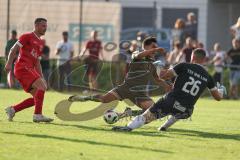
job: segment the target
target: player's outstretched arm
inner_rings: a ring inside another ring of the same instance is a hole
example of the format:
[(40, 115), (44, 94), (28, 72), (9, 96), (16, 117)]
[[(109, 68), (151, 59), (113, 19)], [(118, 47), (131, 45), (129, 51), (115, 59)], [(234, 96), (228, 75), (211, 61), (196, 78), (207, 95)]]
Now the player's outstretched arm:
[(168, 69), (160, 78), (164, 80), (169, 80), (173, 78), (174, 76), (175, 78), (175, 71), (172, 69)]
[(132, 58), (135, 59), (141, 59), (145, 57), (149, 56), (156, 53), (156, 52), (160, 52), (160, 53), (164, 54), (165, 52), (164, 48), (154, 48), (152, 49), (143, 51), (139, 53), (133, 53)]
[(223, 100), (224, 95), (228, 94), (227, 93), (226, 88), (222, 85), (221, 85), (218, 83), (216, 88), (212, 89), (210, 92), (212, 96), (212, 98), (213, 96), (215, 100), (220, 101), (222, 98)]
[(15, 44), (10, 50), (7, 62), (6, 63), (5, 68), (7, 72), (11, 71), (12, 67), (12, 62), (13, 64), (14, 59), (16, 59), (18, 50), (19, 50), (20, 46), (16, 43)]
[(172, 87), (172, 84), (170, 83), (168, 83), (164, 80), (160, 78), (159, 78), (157, 74), (154, 74), (154, 78), (158, 85), (159, 85), (164, 88), (165, 92), (167, 92), (171, 91)]
[(217, 89), (215, 90), (210, 91), (210, 92), (212, 96), (215, 100), (220, 101), (223, 97), (224, 96), (220, 94), (222, 93), (219, 93)]

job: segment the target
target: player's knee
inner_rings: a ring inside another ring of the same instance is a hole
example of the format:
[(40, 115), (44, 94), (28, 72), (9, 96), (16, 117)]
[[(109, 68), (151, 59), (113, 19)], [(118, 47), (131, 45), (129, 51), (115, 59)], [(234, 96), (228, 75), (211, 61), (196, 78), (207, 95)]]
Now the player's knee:
[(144, 103), (146, 104), (139, 104), (140, 108), (144, 110), (146, 110), (152, 106), (152, 104), (148, 104)]
[(42, 84), (39, 84), (36, 89), (39, 90), (46, 91), (47, 89), (46, 85)]
[(46, 90), (46, 88), (44, 87), (38, 87), (37, 90), (47, 91)]
[(104, 103), (109, 103), (110, 102), (108, 98), (104, 96), (100, 98), (103, 104)]
[(47, 89), (47, 87), (44, 82), (44, 81), (40, 78), (38, 79), (33, 83), (32, 87), (36, 90), (41, 90), (46, 91)]

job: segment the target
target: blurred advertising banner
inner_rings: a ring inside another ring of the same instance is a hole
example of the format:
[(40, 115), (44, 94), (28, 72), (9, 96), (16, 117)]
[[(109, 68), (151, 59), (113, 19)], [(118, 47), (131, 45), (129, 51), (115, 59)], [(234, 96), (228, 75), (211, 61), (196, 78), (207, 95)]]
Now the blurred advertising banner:
[[(55, 57), (54, 53), (56, 44), (58, 41), (62, 39), (62, 31), (69, 31), (69, 38), (74, 44), (75, 55), (77, 55), (79, 50), (79, 41), (81, 40), (82, 49), (86, 42), (90, 37), (90, 32), (93, 30), (97, 30), (99, 33), (99, 39), (103, 41), (103, 45), (109, 42), (114, 42), (115, 44), (119, 44), (121, 24), (121, 6), (119, 3), (93, 2), (83, 2), (82, 9), (82, 22), (80, 26), (80, 1), (72, 0), (16, 0), (12, 0), (10, 4), (10, 12), (9, 20), (10, 28), (9, 32), (14, 29), (18, 31), (18, 36), (25, 32), (29, 32), (33, 30), (33, 22), (36, 17), (45, 17), (48, 21), (48, 29), (45, 36), (46, 41), (49, 46), (51, 50), (51, 58)], [(0, 17), (1, 15), (0, 32), (1, 35), (0, 40), (0, 56), (4, 56), (4, 49), (6, 44), (7, 20), (7, 0), (0, 0)], [(116, 48), (116, 50), (109, 52), (104, 51), (105, 56), (107, 60), (111, 60), (112, 56), (118, 52)], [(79, 37), (81, 32), (81, 38)]]

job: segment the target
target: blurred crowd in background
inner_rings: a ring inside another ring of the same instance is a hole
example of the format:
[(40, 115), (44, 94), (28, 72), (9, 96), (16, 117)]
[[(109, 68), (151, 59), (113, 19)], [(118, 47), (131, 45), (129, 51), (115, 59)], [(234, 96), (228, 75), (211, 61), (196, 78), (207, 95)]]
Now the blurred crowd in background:
[[(240, 16), (236, 23), (229, 27), (229, 33), (232, 37), (232, 46), (227, 46), (228, 50), (222, 50), (221, 44), (217, 42), (212, 46), (212, 50), (207, 51), (206, 67), (213, 68), (213, 76), (216, 82), (223, 84), (223, 78), (227, 76), (229, 87), (229, 94), (227, 98), (238, 99), (238, 88), (240, 81)], [(204, 44), (198, 40), (197, 29), (198, 31), (198, 22), (196, 16), (192, 11), (186, 15), (186, 19), (177, 18), (172, 29), (171, 38), (172, 45), (170, 50), (164, 55), (160, 54), (156, 54), (156, 60), (161, 60), (165, 65), (170, 67), (182, 62), (190, 62), (192, 51), (196, 48), (201, 48), (205, 49)], [(74, 56), (74, 48), (72, 42), (69, 41), (67, 31), (62, 31), (62, 40), (56, 41), (56, 48), (49, 48), (47, 44), (47, 40), (43, 40), (45, 45), (42, 52), (41, 63), (44, 77), (47, 81), (51, 71), (50, 62), (50, 57), (49, 59), (50, 52), (54, 52), (57, 58), (57, 65), (59, 72), (59, 91), (63, 91), (64, 77), (67, 77), (67, 83), (71, 85), (71, 77), (67, 75), (71, 74), (71, 60), (77, 60)], [(86, 44), (79, 54), (75, 54), (80, 59), (84, 59), (86, 66), (86, 71), (90, 89), (98, 89), (97, 73), (99, 72), (98, 67), (98, 62), (104, 60), (104, 56), (103, 54), (104, 50), (102, 44), (101, 39), (98, 38), (98, 31), (92, 31)], [(124, 61), (126, 65), (125, 70), (126, 74), (128, 70), (128, 66), (131, 61), (131, 55), (133, 52), (142, 50), (141, 43), (146, 36), (154, 36), (139, 30), (135, 39), (131, 39), (126, 47), (121, 48), (119, 52), (119, 61)], [(11, 33), (11, 37), (6, 44), (5, 51), (5, 58), (7, 59), (10, 49), (14, 45), (18, 38), (17, 31), (13, 30)], [(2, 81), (2, 73), (4, 66), (1, 66), (0, 78), (1, 86), (5, 86)], [(20, 88), (19, 84), (15, 81), (15, 88)], [(224, 75), (225, 72), (229, 75)]]
[[(207, 51), (202, 42), (198, 40), (197, 31), (197, 21), (196, 17), (194, 13), (191, 12), (186, 15), (186, 21), (180, 18), (176, 20), (174, 27), (172, 30), (172, 49), (163, 56), (159, 55), (156, 55), (156, 60), (160, 60), (170, 67), (182, 62), (190, 62), (191, 58), (192, 51), (197, 48), (202, 48), (206, 50), (207, 57), (205, 65), (207, 69), (209, 68), (213, 68), (213, 76), (216, 83), (223, 84), (224, 72), (225, 70), (229, 70), (227, 77), (229, 85), (229, 95), (225, 98), (238, 99), (238, 87), (240, 83), (240, 16), (236, 23), (229, 27), (229, 33), (232, 37), (232, 46), (228, 46), (229, 50), (222, 50), (221, 44), (217, 42), (212, 46), (212, 50)], [(153, 35), (148, 35), (142, 32), (138, 32), (136, 40), (132, 40), (130, 48), (125, 52), (128, 58), (125, 59), (128, 64), (131, 60), (129, 55), (140, 48), (141, 48), (138, 41), (143, 39), (148, 36), (152, 36)]]

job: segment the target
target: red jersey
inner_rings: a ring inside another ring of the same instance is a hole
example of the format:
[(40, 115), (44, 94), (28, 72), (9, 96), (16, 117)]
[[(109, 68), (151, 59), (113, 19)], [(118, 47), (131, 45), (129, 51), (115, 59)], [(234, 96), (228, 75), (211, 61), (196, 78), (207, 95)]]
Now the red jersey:
[(18, 58), (15, 64), (16, 69), (17, 68), (20, 68), (25, 67), (34, 68), (34, 65), (35, 67), (37, 60), (38, 62), (38, 57), (42, 54), (42, 50), (44, 45), (43, 41), (33, 32), (29, 33), (27, 33), (22, 35), (16, 43), (21, 47), (20, 49)]
[(99, 59), (99, 53), (102, 48), (101, 41), (97, 40), (95, 41), (91, 40), (87, 42), (86, 47), (89, 51), (89, 57), (95, 59)]

